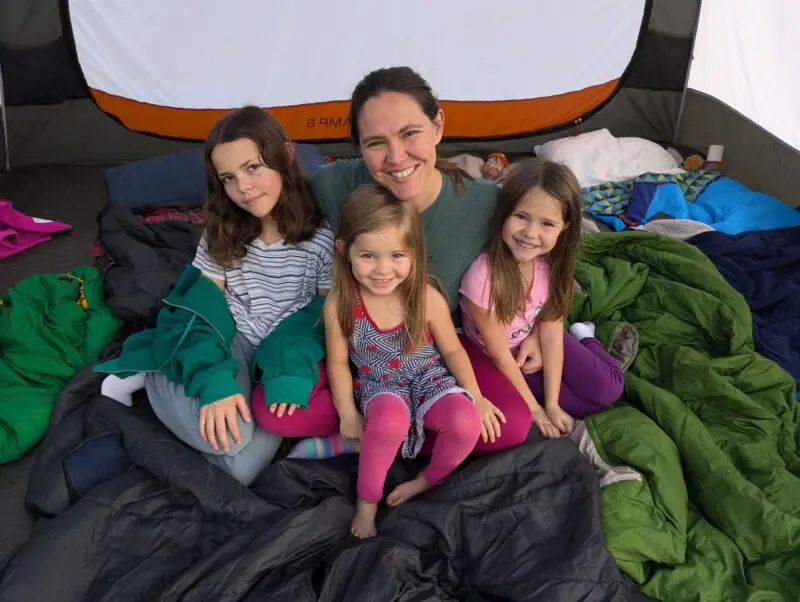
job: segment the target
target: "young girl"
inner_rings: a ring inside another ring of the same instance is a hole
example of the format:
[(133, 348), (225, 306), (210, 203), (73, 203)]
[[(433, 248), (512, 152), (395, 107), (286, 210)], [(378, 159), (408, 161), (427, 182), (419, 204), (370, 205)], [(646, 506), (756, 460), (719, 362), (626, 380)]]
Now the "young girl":
[[(348, 196), (342, 207), (340, 231), (334, 253), (334, 283), (324, 309), (325, 317), (328, 377), (339, 419), (341, 437), (362, 442), (357, 486), (358, 500), (351, 533), (361, 538), (375, 535), (376, 508), (382, 496), (386, 475), (400, 447), (404, 458), (416, 457), (422, 447), (426, 429), (437, 432), (430, 464), (413, 480), (395, 487), (386, 500), (393, 507), (445, 479), (469, 455), (481, 432), (481, 416), (473, 401), (491, 405), (481, 395), (468, 358), (458, 339), (445, 298), (428, 283), (425, 271), (425, 240), (417, 209), (376, 185), (364, 185)], [(354, 384), (349, 367), (351, 360), (358, 373)]]
[[(247, 485), (272, 459), (282, 438), (253, 427), (249, 402), (252, 385), (252, 369), (268, 340), (285, 319), (310, 307), (317, 296), (331, 288), (333, 233), (323, 226), (307, 180), (284, 130), (272, 116), (257, 107), (246, 107), (227, 114), (212, 129), (204, 146), (208, 195), (205, 205), (207, 224), (193, 263), (167, 298), (155, 329), (128, 339), (121, 357), (96, 367), (100, 371), (137, 374), (128, 378), (107, 377), (101, 389), (104, 394), (130, 404), (131, 393), (144, 386), (155, 414), (174, 434)], [(319, 341), (319, 358), (325, 351)]]
[(529, 406), (533, 422), (546, 437), (557, 437), (572, 432), (573, 419), (601, 411), (618, 399), (622, 392), (623, 376), (619, 363), (608, 354), (594, 335), (594, 324), (576, 322), (566, 334), (563, 323), (571, 307), (574, 264), (580, 237), (581, 194), (577, 179), (566, 166), (533, 158), (513, 167), (500, 193), (485, 252), (479, 255), (464, 275), (460, 291), (465, 335), (490, 357), (497, 368), (510, 380)]

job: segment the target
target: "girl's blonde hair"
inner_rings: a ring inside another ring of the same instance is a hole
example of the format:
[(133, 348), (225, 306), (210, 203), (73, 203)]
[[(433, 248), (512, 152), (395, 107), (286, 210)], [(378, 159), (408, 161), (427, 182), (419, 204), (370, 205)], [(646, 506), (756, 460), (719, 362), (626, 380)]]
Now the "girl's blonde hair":
[(408, 277), (398, 287), (404, 315), (402, 334), (405, 339), (404, 354), (410, 354), (424, 343), (427, 332), (425, 312), (426, 284), (426, 246), (420, 216), (412, 203), (399, 200), (387, 190), (375, 184), (361, 185), (346, 198), (341, 208), (340, 225), (334, 253), (333, 282), (329, 295), (337, 310), (337, 318), (345, 336), (348, 340), (354, 329), (353, 312), (357, 284), (353, 275), (349, 257), (351, 248), (360, 235), (392, 227), (398, 227), (402, 243), (411, 260), (411, 270)]
[(502, 239), (502, 230), (506, 221), (515, 210), (520, 200), (533, 189), (540, 189), (559, 202), (565, 227), (547, 258), (550, 272), (548, 298), (538, 317), (544, 320), (556, 320), (566, 318), (570, 310), (572, 302), (574, 267), (581, 236), (581, 189), (575, 174), (564, 165), (538, 158), (533, 158), (514, 165), (500, 192), (486, 247), (491, 275), (491, 303), (500, 321), (507, 324), (526, 306), (526, 292), (522, 276), (511, 252)]

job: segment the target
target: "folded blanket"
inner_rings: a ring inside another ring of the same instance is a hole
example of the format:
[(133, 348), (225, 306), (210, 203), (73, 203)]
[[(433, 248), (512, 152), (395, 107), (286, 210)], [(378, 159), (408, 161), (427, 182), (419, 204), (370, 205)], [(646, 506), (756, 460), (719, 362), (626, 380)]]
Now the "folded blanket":
[(643, 225), (633, 228), (636, 230), (655, 233), (679, 240), (686, 240), (704, 232), (713, 232), (714, 228), (704, 223), (688, 219), (654, 219)]

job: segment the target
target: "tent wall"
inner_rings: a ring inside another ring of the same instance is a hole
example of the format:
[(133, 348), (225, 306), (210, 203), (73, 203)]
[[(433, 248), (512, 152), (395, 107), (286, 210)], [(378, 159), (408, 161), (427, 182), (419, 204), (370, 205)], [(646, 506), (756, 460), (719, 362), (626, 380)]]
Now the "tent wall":
[[(16, 100), (9, 109), (9, 121), (12, 163), (19, 166), (36, 163), (51, 163), (132, 160), (186, 147), (187, 143), (159, 139), (129, 132), (99, 110), (87, 99), (85, 89), (75, 94), (75, 88), (65, 83), (50, 88), (41, 82), (27, 81), (23, 78), (6, 76), (9, 85), (14, 84)], [(629, 72), (630, 87), (646, 87), (678, 90), (685, 78), (685, 68), (696, 0), (680, 0), (684, 8), (677, 10), (666, 10), (666, 0), (654, 0), (651, 10), (651, 29), (640, 48), (639, 59)], [(15, 51), (14, 55), (0, 50), (4, 71), (20, 71), (13, 68), (14, 58), (19, 59), (21, 50), (28, 51), (27, 64), (45, 73), (47, 56), (38, 51), (40, 64), (36, 66), (37, 51), (44, 45), (62, 42), (58, 0), (18, 0), (0, 6), (0, 22), (6, 24), (0, 31), (0, 48)], [(614, 131), (623, 131), (629, 135), (653, 135), (651, 122), (660, 122), (659, 138), (667, 138), (665, 126), (673, 118), (665, 115), (627, 114), (624, 110), (614, 110), (613, 106), (624, 107), (629, 104), (616, 98), (601, 112), (604, 116), (601, 121)], [(336, 156), (353, 154), (350, 144), (333, 144), (325, 146), (325, 151)], [(669, 63), (673, 65), (669, 76), (648, 81), (647, 74), (659, 71), (652, 67)], [(509, 141), (509, 147), (530, 153), (536, 138)], [(71, 64), (60, 77), (67, 82), (80, 79)], [(477, 150), (492, 148), (497, 145), (479, 143), (450, 147)], [(40, 90), (40, 95), (30, 93), (20, 103), (21, 87)], [(646, 95), (640, 91), (635, 94), (641, 104)], [(50, 97), (42, 97), (41, 90), (46, 91)], [(642, 127), (636, 126), (643, 116)], [(446, 143), (442, 151), (449, 150)], [(664, 104), (658, 101), (653, 106)]]
[(694, 40), (694, 57), (687, 86), (689, 90), (696, 91), (717, 99), (768, 131), (795, 149), (800, 150), (800, 120), (797, 109), (800, 104), (800, 80), (791, 75), (800, 72), (800, 37), (796, 34), (800, 22), (800, 8), (796, 0), (770, 0), (757, 8), (748, 0), (704, 0)]
[(8, 108), (10, 152), (12, 166), (110, 162), (123, 162), (147, 158), (197, 146), (197, 144), (161, 139), (131, 132), (98, 109), (91, 99), (65, 101), (54, 105), (31, 105)]
[[(451, 4), (405, 0), (404, 11), (427, 16), (413, 23), (414, 35), (452, 52), (436, 52), (430, 44), (409, 44), (409, 23), (362, 10), (371, 3), (359, 0), (320, 3), (315, 0), (232, 0), (228, 7), (215, 0), (194, 0), (194, 10), (187, 14), (181, 5), (154, 0), (139, 0), (133, 11), (127, 4), (97, 0), (68, 0), (64, 26), (73, 43), (83, 77), (96, 103), (134, 131), (201, 141), (223, 113), (249, 103), (270, 109), (292, 138), (306, 142), (342, 140), (348, 136), (348, 100), (354, 82), (378, 66), (407, 64), (434, 82), (447, 118), (446, 136), (454, 139), (501, 138), (558, 127), (586, 117), (613, 97), (637, 52), (648, 25), (652, 0), (560, 0), (506, 0), (502, 13), (487, 13), (484, 0), (462, 0), (455, 15)], [(230, 19), (230, 9), (249, 15), (245, 20)], [(223, 41), (209, 50), (207, 39)], [(574, 40), (592, 40), (592, 45), (576, 44)], [(258, 55), (253, 54), (253, 40), (258, 40)], [(531, 24), (536, 24), (536, 36), (531, 40)], [(547, 53), (559, 60), (540, 60)], [(531, 65), (536, 64), (536, 77), (531, 77)], [(354, 29), (358, 35), (342, 35)]]
[(83, 85), (62, 33), (59, 0), (15, 0), (0, 3), (0, 68), (3, 78), (11, 167), (38, 164), (60, 164), (134, 160), (166, 153), (189, 146), (185, 143), (157, 139), (128, 131), (97, 108)]
[(501, 149), (513, 152), (531, 152), (534, 146), (551, 139), (607, 127), (615, 136), (635, 136), (663, 142), (672, 140), (682, 92), (685, 86), (694, 30), (701, 0), (653, 0), (647, 33), (622, 88), (612, 100), (597, 113), (582, 123), (556, 132), (509, 141), (450, 144), (443, 147), (449, 152), (490, 149)]
[[(80, 79), (72, 62), (66, 67), (56, 57), (64, 55), (58, 0), (18, 0), (0, 3), (0, 58), (9, 97), (16, 99), (8, 109), (11, 165), (131, 161), (198, 145), (192, 143), (163, 139), (131, 132), (102, 112), (86, 94), (70, 83)], [(653, 0), (649, 28), (622, 89), (601, 110), (580, 124), (540, 135), (495, 142), (443, 143), (442, 154), (500, 149), (516, 152), (532, 152), (534, 146), (544, 140), (605, 127), (617, 136), (638, 136), (662, 142), (672, 142), (687, 73), (700, 0)], [(767, 133), (714, 100), (689, 91), (686, 96), (678, 142), (704, 153), (710, 144), (724, 144), (726, 172), (752, 188), (774, 195), (795, 207), (800, 201), (800, 156)], [(6, 74), (19, 68), (20, 58), (27, 54), (27, 65), (41, 75), (33, 83), (27, 79), (25, 98), (21, 98), (21, 79)], [(326, 143), (321, 149), (332, 156), (351, 156), (355, 150), (347, 143)], [(53, 73), (52, 64), (61, 65), (59, 73)]]
[(680, 129), (680, 142), (688, 146), (705, 151), (710, 144), (721, 144), (725, 146), (724, 157), (724, 173), (741, 181), (752, 189), (777, 197), (792, 207), (800, 207), (800, 154), (772, 135), (731, 109), (716, 100), (701, 94), (689, 92)]
[(755, 5), (747, 0), (704, 0), (698, 22), (694, 45), (694, 58), (687, 84), (688, 89), (686, 109), (680, 123), (680, 139), (703, 145), (709, 142), (726, 146), (724, 160), (727, 170), (757, 189), (772, 193), (795, 206), (800, 200), (800, 114), (800, 83), (792, 74), (800, 72), (800, 39), (797, 35), (800, 13), (796, 0), (772, 0)]

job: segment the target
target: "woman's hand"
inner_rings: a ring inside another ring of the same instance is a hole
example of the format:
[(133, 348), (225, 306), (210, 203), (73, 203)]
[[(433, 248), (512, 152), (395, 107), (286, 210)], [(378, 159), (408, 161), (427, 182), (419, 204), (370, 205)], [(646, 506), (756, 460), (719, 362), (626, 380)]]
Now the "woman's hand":
[(532, 422), (546, 438), (557, 438), (561, 436), (561, 432), (559, 430), (553, 423), (545, 411), (541, 406), (537, 405), (537, 407), (532, 410)]
[(229, 430), (236, 444), (240, 444), (241, 440), (237, 415), (237, 409), (246, 423), (251, 423), (250, 407), (242, 394), (235, 394), (199, 408), (199, 428), (200, 434), (204, 441), (208, 442), (214, 450), (219, 450), (220, 443), (225, 452), (230, 452), (230, 445), (228, 437)]
[(524, 339), (520, 345), (515, 358), (520, 369), (524, 374), (528, 374), (537, 372), (543, 368), (543, 359), (540, 339), (538, 329), (535, 329)]
[(277, 417), (280, 418), (285, 414), (291, 416), (299, 406), (296, 404), (279, 403), (274, 403), (269, 406), (269, 411), (275, 415), (277, 411)]
[(493, 443), (501, 436), (501, 430), (500, 423), (506, 424), (506, 419), (502, 411), (487, 399), (481, 396), (476, 398), (476, 406), (479, 411), (481, 418), (481, 438), (483, 442), (489, 441)]
[(362, 440), (364, 429), (364, 420), (360, 413), (354, 409), (353, 411), (340, 418), (340, 433), (343, 438), (355, 440)]

